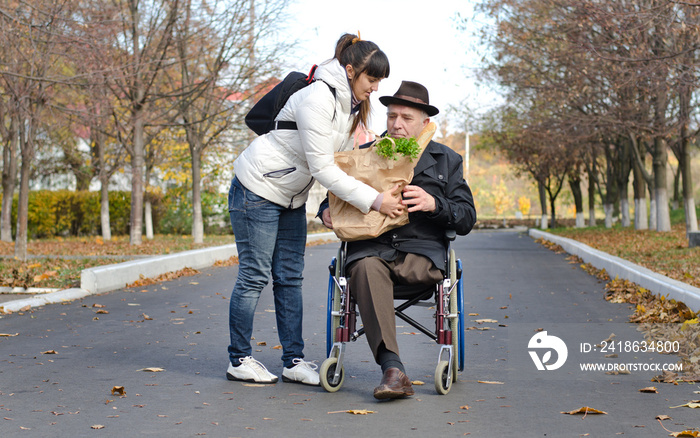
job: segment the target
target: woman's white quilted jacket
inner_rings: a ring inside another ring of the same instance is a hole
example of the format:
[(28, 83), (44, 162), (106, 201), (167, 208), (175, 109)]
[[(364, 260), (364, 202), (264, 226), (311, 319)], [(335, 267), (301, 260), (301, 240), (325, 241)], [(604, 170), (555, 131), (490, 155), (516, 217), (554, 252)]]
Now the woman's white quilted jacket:
[[(275, 130), (256, 138), (234, 163), (235, 174), (244, 186), (258, 195), (287, 208), (298, 208), (305, 203), (314, 179), (337, 196), (356, 207), (365, 214), (369, 211), (378, 194), (376, 190), (346, 174), (334, 164), (334, 152), (353, 148), (352, 139), (349, 133), (354, 117), (351, 113), (351, 93), (345, 70), (336, 59), (318, 66), (314, 78), (320, 79), (292, 95), (275, 120), (296, 121), (298, 130)], [(336, 90), (335, 98), (326, 83)]]

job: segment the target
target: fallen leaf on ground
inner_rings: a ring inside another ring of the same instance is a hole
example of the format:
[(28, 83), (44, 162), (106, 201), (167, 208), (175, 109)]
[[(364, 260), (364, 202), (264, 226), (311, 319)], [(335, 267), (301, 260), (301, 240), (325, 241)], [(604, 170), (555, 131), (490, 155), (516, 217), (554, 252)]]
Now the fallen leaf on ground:
[(484, 323), (496, 323), (499, 321), (492, 319), (478, 319), (474, 321), (479, 324)]
[(20, 334), (18, 333), (11, 334), (9, 333), (0, 333), (0, 337), (12, 337), (17, 336)]
[(118, 395), (126, 395), (124, 386), (114, 386), (111, 391), (112, 396), (113, 395), (117, 394)]
[(93, 429), (103, 429), (106, 427), (103, 425), (97, 424), (90, 427)]
[(328, 414), (343, 413), (347, 413), (355, 415), (365, 415), (375, 413), (375, 411), (367, 410), (354, 410), (350, 409), (352, 410), (348, 410), (332, 411), (326, 413)]
[(367, 410), (349, 410), (346, 412), (355, 415), (365, 415), (375, 413), (375, 411)]
[(639, 389), (639, 392), (646, 393), (658, 393), (658, 391), (656, 387), (652, 386), (651, 387), (647, 387)]
[(609, 344), (616, 335), (613, 333), (611, 333), (609, 337), (603, 341), (604, 343)]
[(58, 275), (58, 271), (47, 271), (42, 274), (38, 275), (33, 278), (34, 282), (39, 282)]
[(137, 370), (137, 371), (154, 372), (158, 372), (165, 371), (165, 369), (158, 367), (147, 367), (149, 368), (145, 368)]
[(673, 419), (669, 416), (664, 414), (660, 415), (659, 415), (654, 419), (661, 420), (668, 420)]
[(415, 380), (411, 382), (414, 385), (420, 386), (425, 384), (425, 382), (419, 380)]
[(700, 408), (700, 400), (694, 400), (685, 404), (677, 406), (673, 406), (669, 408), (672, 408), (684, 407), (693, 408)]
[(687, 430), (685, 431), (677, 432), (673, 432), (669, 435), (671, 436), (676, 437), (694, 437), (696, 438), (700, 436), (700, 432), (696, 431)]
[(607, 414), (607, 412), (606, 412), (585, 406), (578, 409), (570, 411), (563, 411), (560, 413), (565, 414), (571, 415), (582, 414)]
[(43, 354), (59, 354), (54, 350), (48, 350), (43, 352), (41, 353)]
[(496, 381), (489, 381), (477, 380), (478, 383), (489, 384), (504, 384), (504, 382)]

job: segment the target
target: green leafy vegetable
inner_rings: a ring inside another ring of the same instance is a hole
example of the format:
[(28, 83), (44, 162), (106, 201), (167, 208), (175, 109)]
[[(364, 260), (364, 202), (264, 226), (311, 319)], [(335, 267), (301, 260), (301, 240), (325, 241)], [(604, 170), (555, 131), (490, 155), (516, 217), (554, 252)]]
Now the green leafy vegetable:
[(398, 160), (399, 156), (398, 155), (408, 156), (412, 160), (418, 157), (420, 151), (420, 147), (415, 138), (393, 138), (386, 136), (376, 143), (375, 148), (376, 151), (379, 156), (389, 159)]

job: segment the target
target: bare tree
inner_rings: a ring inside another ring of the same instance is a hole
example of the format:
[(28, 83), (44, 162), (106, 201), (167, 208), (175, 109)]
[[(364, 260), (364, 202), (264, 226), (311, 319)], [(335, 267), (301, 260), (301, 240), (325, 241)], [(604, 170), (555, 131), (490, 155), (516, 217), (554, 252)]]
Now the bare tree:
[(156, 103), (163, 98), (164, 90), (157, 88), (163, 84), (162, 77), (163, 71), (171, 66), (172, 33), (180, 8), (180, 0), (155, 0), (151, 1), (133, 0), (118, 1), (112, 0), (110, 7), (113, 21), (101, 23), (94, 30), (102, 35), (101, 41), (111, 45), (97, 44), (92, 47), (92, 55), (109, 73), (106, 79), (115, 101), (112, 114), (118, 139), (125, 147), (130, 157), (131, 187), (130, 244), (139, 245), (142, 241), (145, 153), (147, 145), (157, 133), (147, 133), (147, 126), (159, 125), (154, 121), (163, 116)]
[[(184, 0), (181, 17), (176, 30), (176, 44), (179, 66), (179, 75), (171, 80), (180, 84), (182, 92), (175, 97), (179, 124), (184, 130), (190, 152), (192, 179), (192, 205), (193, 211), (192, 232), (194, 243), (202, 243), (204, 234), (201, 194), (203, 157), (208, 148), (219, 143), (232, 143), (235, 139), (234, 132), (241, 129), (246, 101), (254, 96), (250, 86), (256, 82), (256, 78), (270, 76), (277, 72), (275, 60), (280, 58), (283, 47), (275, 44), (261, 44), (276, 29), (287, 4), (287, 0), (281, 0), (261, 3), (256, 11), (256, 2), (251, 0), (239, 0), (228, 2), (226, 8), (204, 7), (199, 0)], [(231, 105), (231, 99), (238, 101), (237, 105)]]
[(15, 258), (26, 260), (27, 254), (28, 212), (29, 182), (36, 151), (38, 135), (55, 87), (63, 78), (58, 69), (66, 41), (64, 37), (67, 19), (71, 14), (71, 2), (64, 0), (54, 0), (50, 2), (25, 1), (14, 4), (12, 9), (0, 9), (0, 46), (7, 50), (0, 73), (3, 88), (16, 104), (12, 109), (17, 121), (20, 153), (21, 159), (19, 197), (17, 216), (17, 232), (15, 242)]
[(18, 134), (18, 124), (16, 111), (13, 110), (14, 101), (7, 95), (3, 92), (0, 96), (0, 139), (2, 144), (3, 156), (2, 183), (3, 192), (2, 205), (0, 212), (0, 240), (7, 242), (12, 242), (12, 231), (11, 216), (14, 192), (18, 166), (17, 162)]

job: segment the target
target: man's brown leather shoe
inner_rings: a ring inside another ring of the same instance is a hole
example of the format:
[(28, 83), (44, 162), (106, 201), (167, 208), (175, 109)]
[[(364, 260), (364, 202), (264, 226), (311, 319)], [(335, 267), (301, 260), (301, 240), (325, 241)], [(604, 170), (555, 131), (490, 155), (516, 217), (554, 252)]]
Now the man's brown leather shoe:
[(374, 397), (377, 399), (390, 399), (401, 398), (413, 395), (414, 393), (411, 382), (405, 374), (397, 368), (391, 368), (387, 369), (383, 374), (383, 376), (379, 386), (374, 389)]

